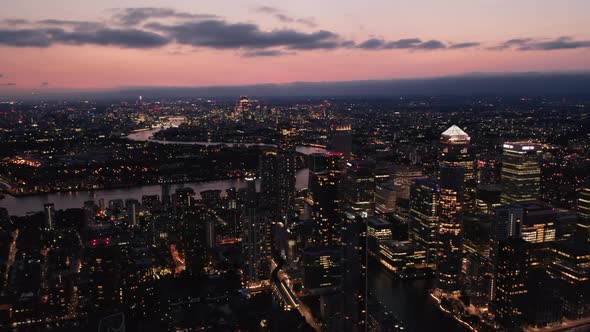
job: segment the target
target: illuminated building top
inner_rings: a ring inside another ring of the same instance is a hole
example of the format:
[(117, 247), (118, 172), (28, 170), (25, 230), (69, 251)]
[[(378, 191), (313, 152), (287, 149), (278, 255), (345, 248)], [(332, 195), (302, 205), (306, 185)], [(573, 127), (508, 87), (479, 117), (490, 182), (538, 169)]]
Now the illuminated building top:
[(519, 142), (506, 142), (503, 144), (503, 148), (506, 152), (508, 150), (516, 152), (538, 151), (541, 151), (542, 147), (539, 143), (535, 142), (527, 141), (521, 141)]
[(441, 134), (441, 142), (449, 144), (467, 144), (470, 142), (470, 138), (468, 134), (463, 131), (462, 129), (455, 125), (453, 125)]
[(352, 129), (351, 125), (349, 124), (346, 124), (342, 125), (333, 125), (332, 128), (335, 131), (351, 131)]

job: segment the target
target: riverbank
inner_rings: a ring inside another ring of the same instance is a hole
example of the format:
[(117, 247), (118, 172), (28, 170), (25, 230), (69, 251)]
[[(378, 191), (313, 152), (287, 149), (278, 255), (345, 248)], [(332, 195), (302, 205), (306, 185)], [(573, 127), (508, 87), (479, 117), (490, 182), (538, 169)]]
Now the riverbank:
[[(39, 195), (47, 195), (59, 193), (95, 191), (138, 188), (144, 186), (160, 185), (163, 183), (159, 180), (147, 181), (129, 185), (115, 185), (88, 187), (81, 187), (45, 190), (30, 192), (22, 192), (6, 189), (0, 191), (14, 197), (23, 197)], [(249, 147), (255, 146), (260, 147), (275, 147), (273, 145), (258, 143), (237, 143), (215, 142), (176, 141), (162, 141), (153, 139), (153, 134), (167, 127), (156, 127), (158, 128), (147, 129), (147, 128), (134, 131), (126, 136), (129, 140), (152, 142), (158, 144), (166, 144), (195, 145), (214, 146), (219, 145), (236, 146), (234, 145)], [(233, 176), (202, 179), (167, 179), (165, 183), (172, 184), (183, 184), (243, 179), (245, 176)], [(308, 155), (314, 153), (319, 153), (327, 151), (324, 146), (315, 144), (296, 145), (296, 152), (304, 155)]]
[[(114, 189), (66, 191), (51, 193), (46, 193), (16, 197), (7, 195), (5, 199), (0, 200), (0, 207), (4, 207), (8, 209), (10, 215), (25, 215), (31, 212), (43, 211), (43, 205), (47, 203), (54, 203), (56, 209), (81, 208), (85, 201), (92, 200), (96, 202), (100, 199), (104, 199), (107, 204), (109, 200), (130, 198), (140, 200), (145, 195), (161, 195), (162, 189), (160, 184), (142, 185), (144, 186), (123, 187)], [(200, 192), (208, 190), (221, 190), (223, 196), (228, 188), (246, 188), (247, 182), (242, 177), (222, 180), (194, 182), (170, 183), (170, 193), (174, 193), (176, 189), (188, 187), (192, 188), (195, 192), (197, 198), (200, 198)], [(300, 170), (296, 174), (296, 189), (302, 189), (308, 187), (309, 170), (305, 168)], [(260, 185), (260, 181), (256, 179), (256, 183), (258, 190)]]
[(429, 292), (433, 285), (432, 279), (409, 279), (403, 280), (395, 277), (394, 274), (376, 262), (369, 261), (368, 274), (368, 288), (371, 296), (383, 304), (386, 310), (392, 311), (395, 316), (406, 326), (408, 331), (417, 331), (415, 332), (427, 331), (466, 332), (470, 331), (466, 327), (460, 324), (454, 319), (441, 311), (431, 298)]
[(16, 192), (4, 189), (0, 191), (1, 192), (17, 198), (31, 196), (73, 192), (86, 192), (121, 189), (131, 189), (146, 186), (169, 184), (180, 184), (199, 183), (216, 181), (237, 180), (245, 179), (247, 176), (237, 176), (235, 177), (224, 177), (208, 179), (177, 180), (177, 181), (172, 180), (163, 182), (159, 181), (152, 182), (152, 181), (130, 185), (116, 185), (101, 187), (94, 187), (90, 188), (86, 187), (77, 188), (59, 189), (31, 192)]

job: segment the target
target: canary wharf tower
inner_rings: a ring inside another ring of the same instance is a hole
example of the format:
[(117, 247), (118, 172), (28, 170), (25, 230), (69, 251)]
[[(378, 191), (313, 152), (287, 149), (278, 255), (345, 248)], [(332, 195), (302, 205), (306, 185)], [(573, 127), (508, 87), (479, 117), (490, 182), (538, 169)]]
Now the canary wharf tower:
[(445, 167), (463, 167), (465, 171), (464, 176), (464, 195), (463, 204), (465, 208), (469, 209), (474, 205), (475, 197), (475, 190), (477, 186), (476, 173), (476, 153), (475, 148), (471, 143), (471, 138), (467, 133), (457, 126), (453, 125), (441, 134), (440, 140), (439, 163), (439, 169)]

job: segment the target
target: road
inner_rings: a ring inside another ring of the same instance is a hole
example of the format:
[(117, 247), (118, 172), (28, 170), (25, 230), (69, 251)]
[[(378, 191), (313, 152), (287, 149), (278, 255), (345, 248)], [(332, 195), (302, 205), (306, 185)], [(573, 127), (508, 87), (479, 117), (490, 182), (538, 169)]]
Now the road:
[[(273, 271), (272, 273), (274, 281), (273, 282), (277, 283), (275, 287), (289, 287), (289, 291), (287, 292), (291, 297), (294, 293), (291, 288), (292, 287), (288, 275), (285, 271), (281, 270), (283, 263), (282, 261), (277, 264), (273, 259), (272, 263)], [(315, 319), (309, 308), (301, 301), (297, 298), (297, 304), (295, 307), (305, 319), (308, 324), (317, 332), (321, 332), (321, 328)], [(291, 298), (290, 302), (294, 302)]]

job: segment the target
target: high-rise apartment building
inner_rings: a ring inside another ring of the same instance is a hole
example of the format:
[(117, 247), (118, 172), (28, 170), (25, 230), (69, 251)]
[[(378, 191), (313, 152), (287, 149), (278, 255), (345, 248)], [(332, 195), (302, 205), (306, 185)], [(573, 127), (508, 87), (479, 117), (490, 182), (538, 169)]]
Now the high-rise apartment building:
[(294, 145), (283, 142), (276, 151), (266, 151), (260, 156), (259, 172), (261, 183), (261, 205), (274, 212), (279, 219), (288, 225), (291, 219), (295, 193), (295, 150)]
[(339, 212), (339, 189), (341, 177), (341, 171), (343, 154), (330, 152), (330, 153), (312, 155), (310, 160), (311, 164), (309, 176), (309, 186), (311, 194), (312, 208), (312, 219), (315, 223), (318, 234), (318, 245), (324, 247), (340, 245)]
[(462, 216), (463, 190), (465, 169), (460, 166), (442, 166), (440, 170), (439, 218), (437, 231), (438, 249), (436, 261), (436, 287), (444, 295), (452, 295), (460, 293), (461, 289), (460, 279), (461, 277), (463, 243)]
[(499, 241), (497, 258), (495, 264), (494, 282), (496, 291), (492, 305), (492, 310), (497, 320), (504, 328), (508, 330), (520, 327), (525, 322), (527, 299), (529, 292), (528, 286), (529, 280), (530, 252), (528, 243), (522, 239), (518, 238), (510, 238), (508, 239)]
[(438, 182), (432, 179), (427, 178), (418, 180), (411, 186), (409, 220), (409, 237), (411, 241), (423, 247), (426, 251), (426, 261), (428, 265), (434, 266), (437, 253), (437, 240), (439, 213), (438, 207), (440, 196), (440, 188)]

